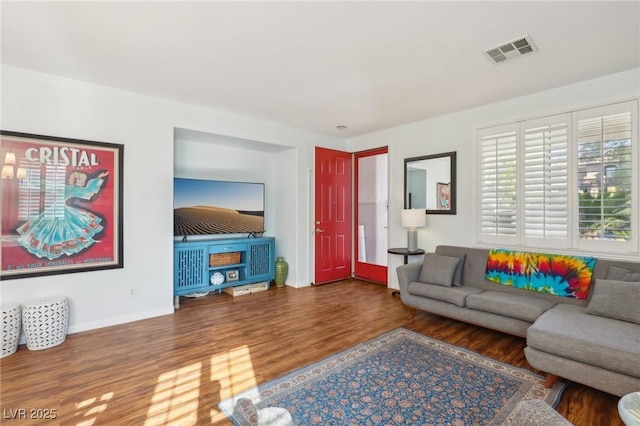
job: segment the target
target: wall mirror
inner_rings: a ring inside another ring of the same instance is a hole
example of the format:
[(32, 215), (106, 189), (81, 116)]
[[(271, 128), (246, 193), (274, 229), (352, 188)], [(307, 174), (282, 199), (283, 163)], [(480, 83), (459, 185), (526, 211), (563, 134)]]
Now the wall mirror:
[(409, 158), (405, 158), (405, 208), (412, 208), (425, 209), (427, 214), (456, 214), (456, 152), (449, 152), (440, 154)]

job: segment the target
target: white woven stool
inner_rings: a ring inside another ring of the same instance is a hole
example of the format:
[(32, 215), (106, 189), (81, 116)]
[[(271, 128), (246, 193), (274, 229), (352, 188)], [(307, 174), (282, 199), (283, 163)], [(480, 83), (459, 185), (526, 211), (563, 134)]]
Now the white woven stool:
[(66, 297), (49, 297), (35, 300), (27, 304), (23, 305), (23, 326), (28, 350), (39, 350), (49, 348), (61, 344), (66, 338), (68, 328), (69, 314), (69, 309)]
[(7, 304), (1, 305), (2, 317), (2, 351), (1, 358), (11, 355), (17, 351), (19, 342), (21, 323), (21, 308), (19, 304)]

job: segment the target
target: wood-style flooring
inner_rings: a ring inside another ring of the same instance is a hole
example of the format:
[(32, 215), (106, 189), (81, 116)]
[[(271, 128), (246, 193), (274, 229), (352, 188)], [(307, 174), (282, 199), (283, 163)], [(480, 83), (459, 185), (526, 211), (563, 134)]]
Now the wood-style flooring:
[[(171, 315), (69, 335), (63, 344), (46, 350), (31, 351), (21, 346), (17, 353), (0, 360), (0, 421), (3, 425), (42, 424), (78, 425), (182, 425), (231, 424), (218, 409), (219, 401), (256, 385), (275, 378), (398, 327), (404, 327), (472, 350), (519, 367), (529, 368), (523, 353), (524, 339), (418, 311), (415, 316), (386, 287), (356, 280), (351, 280), (326, 285), (299, 289), (272, 287), (269, 291), (236, 297), (217, 293), (199, 298), (182, 298), (180, 309)], [(556, 410), (575, 425), (623, 425), (617, 414), (617, 397), (571, 382)], [(36, 419), (54, 413), (56, 419)]]

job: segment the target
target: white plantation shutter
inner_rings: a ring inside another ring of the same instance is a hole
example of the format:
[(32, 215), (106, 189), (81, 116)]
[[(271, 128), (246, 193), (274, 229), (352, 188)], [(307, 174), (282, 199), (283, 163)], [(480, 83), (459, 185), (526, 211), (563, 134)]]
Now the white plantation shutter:
[(517, 222), (516, 206), (517, 198), (516, 163), (517, 152), (516, 148), (517, 138), (516, 125), (487, 129), (479, 134), (480, 175), (480, 232), (484, 240), (498, 240), (514, 238), (516, 234)]
[(555, 245), (550, 240), (557, 240), (566, 246), (569, 233), (568, 210), (569, 206), (568, 193), (569, 178), (568, 159), (570, 115), (563, 115), (534, 120), (523, 123), (523, 176), (522, 185), (524, 193), (524, 215), (523, 222), (525, 243), (540, 245), (540, 239), (548, 240), (545, 245)]
[(638, 166), (635, 162), (633, 140), (637, 146), (636, 126), (637, 118), (636, 103), (628, 102), (582, 111), (577, 115), (578, 189), (578, 244), (585, 248), (605, 245), (622, 248), (637, 240), (637, 231), (632, 224), (639, 213), (632, 208), (637, 205), (637, 172)]
[(592, 252), (637, 254), (640, 250), (638, 235), (640, 177), (638, 135), (638, 100), (533, 119), (478, 130), (477, 141), (476, 229), (479, 243), (513, 245), (523, 248), (561, 248)]

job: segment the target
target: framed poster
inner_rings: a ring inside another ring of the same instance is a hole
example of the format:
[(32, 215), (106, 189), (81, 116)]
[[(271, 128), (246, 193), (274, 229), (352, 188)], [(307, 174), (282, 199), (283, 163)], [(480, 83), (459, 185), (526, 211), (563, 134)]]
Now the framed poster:
[(450, 183), (443, 183), (439, 182), (435, 185), (437, 185), (437, 210), (449, 210), (451, 205), (450, 202)]
[(0, 145), (2, 208), (1, 212), (2, 234), (0, 249), (0, 280), (118, 268), (123, 268), (123, 219), (122, 200), (123, 145), (4, 131), (0, 131), (1, 141)]

